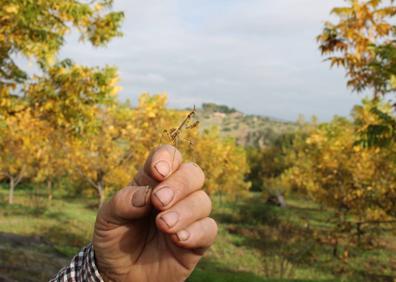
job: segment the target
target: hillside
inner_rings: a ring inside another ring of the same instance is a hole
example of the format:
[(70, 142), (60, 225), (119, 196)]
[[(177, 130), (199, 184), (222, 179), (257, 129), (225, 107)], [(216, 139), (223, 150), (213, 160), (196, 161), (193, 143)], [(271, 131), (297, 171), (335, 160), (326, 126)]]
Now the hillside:
[(219, 128), (223, 136), (236, 138), (239, 145), (247, 146), (262, 147), (272, 143), (276, 138), (282, 134), (296, 130), (296, 124), (291, 122), (282, 121), (267, 117), (255, 115), (246, 115), (232, 108), (222, 105), (218, 105), (209, 103), (203, 105), (198, 111), (198, 118), (201, 124), (201, 128), (205, 129), (214, 126)]

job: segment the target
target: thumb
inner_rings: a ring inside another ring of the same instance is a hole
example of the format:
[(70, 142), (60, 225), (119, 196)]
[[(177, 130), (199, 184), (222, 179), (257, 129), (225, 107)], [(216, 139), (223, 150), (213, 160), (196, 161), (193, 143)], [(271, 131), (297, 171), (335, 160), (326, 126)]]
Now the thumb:
[(104, 221), (104, 223), (115, 225), (122, 225), (133, 220), (135, 220), (148, 216), (152, 208), (150, 200), (151, 193), (151, 189), (147, 186), (130, 186), (123, 189), (119, 191), (112, 197), (110, 201), (104, 204), (99, 212), (97, 221)]

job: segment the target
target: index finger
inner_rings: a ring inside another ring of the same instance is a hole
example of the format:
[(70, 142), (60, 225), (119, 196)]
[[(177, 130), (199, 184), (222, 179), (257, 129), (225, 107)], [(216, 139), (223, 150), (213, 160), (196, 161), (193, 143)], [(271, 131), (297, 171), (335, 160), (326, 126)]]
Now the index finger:
[(167, 178), (175, 172), (180, 166), (182, 162), (182, 156), (179, 150), (177, 150), (174, 146), (168, 145), (161, 145), (152, 151), (144, 164), (144, 168), (140, 170), (134, 179), (135, 184), (142, 186), (148, 185), (153, 186), (157, 184), (155, 183), (161, 182)]

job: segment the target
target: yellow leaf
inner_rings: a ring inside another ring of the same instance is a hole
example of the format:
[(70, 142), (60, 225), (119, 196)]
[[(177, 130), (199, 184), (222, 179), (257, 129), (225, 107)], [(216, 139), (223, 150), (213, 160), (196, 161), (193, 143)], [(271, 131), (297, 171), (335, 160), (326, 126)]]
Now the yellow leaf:
[(17, 14), (19, 10), (19, 7), (18, 6), (14, 4), (9, 4), (11, 5), (7, 5), (4, 7), (2, 8), (8, 13), (13, 14)]

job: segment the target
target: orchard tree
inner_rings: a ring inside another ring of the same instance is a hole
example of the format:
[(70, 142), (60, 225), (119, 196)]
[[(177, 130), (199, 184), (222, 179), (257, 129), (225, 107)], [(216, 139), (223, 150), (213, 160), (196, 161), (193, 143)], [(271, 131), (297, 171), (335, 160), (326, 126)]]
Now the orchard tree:
[(35, 183), (46, 184), (48, 199), (52, 201), (53, 195), (53, 187), (55, 182), (60, 178), (67, 175), (67, 169), (69, 164), (67, 157), (67, 146), (70, 142), (70, 137), (65, 130), (57, 129), (48, 126), (43, 133), (46, 139), (42, 141), (40, 152), (33, 165), (33, 174), (31, 178)]
[(345, 68), (348, 79), (348, 85), (354, 90), (359, 92), (367, 89), (372, 90), (375, 97), (390, 95), (394, 93), (396, 85), (396, 49), (394, 32), (396, 27), (392, 19), (396, 14), (396, 7), (393, 0), (347, 0), (348, 5), (344, 7), (337, 7), (332, 10), (332, 14), (339, 18), (335, 23), (327, 22), (323, 31), (318, 37), (322, 54), (326, 56), (333, 66), (340, 66)]
[(117, 188), (126, 186), (131, 181), (131, 177), (136, 173), (136, 169), (132, 161), (135, 156), (140, 155), (135, 151), (136, 147), (133, 144), (136, 131), (133, 127), (132, 120), (132, 110), (126, 107), (118, 107), (114, 106), (105, 109), (97, 108), (97, 124), (95, 130), (84, 138), (73, 138), (68, 147), (68, 153), (70, 160), (70, 171), (87, 182), (96, 190), (98, 197), (100, 206), (104, 203), (106, 191), (110, 188)]
[(0, 139), (0, 177), (9, 180), (9, 204), (13, 204), (14, 200), (14, 190), (21, 181), (24, 178), (32, 175), (34, 164), (42, 153), (42, 149), (45, 145), (45, 133), (48, 125), (33, 117), (33, 116), (29, 110), (27, 110), (8, 118), (5, 123), (5, 127), (1, 131), (2, 135)]
[[(354, 137), (357, 130), (365, 127), (377, 118), (370, 112), (372, 101), (365, 101), (362, 106), (356, 106), (353, 112), (353, 122), (344, 118), (336, 117), (329, 123), (319, 125), (317, 129), (311, 132), (304, 142), (296, 142), (288, 157), (291, 167), (281, 176), (291, 186), (300, 191), (304, 191), (316, 201), (324, 205), (334, 207), (337, 211), (336, 218), (339, 224), (340, 230), (350, 231), (353, 226), (358, 236), (363, 235), (363, 227), (368, 227), (372, 224), (392, 223), (394, 221), (396, 204), (396, 176), (395, 172), (396, 164), (396, 148), (394, 144), (383, 148), (371, 147), (363, 147), (356, 143)], [(381, 110), (385, 111), (391, 107), (390, 105), (377, 105)]]
[(144, 94), (140, 96), (138, 104), (136, 108), (132, 108), (129, 104), (114, 104), (105, 108), (95, 108), (96, 121), (93, 128), (89, 133), (85, 134), (85, 138), (72, 138), (71, 144), (69, 145), (70, 167), (72, 171), (77, 176), (88, 182), (96, 191), (98, 196), (100, 206), (104, 202), (106, 193), (124, 186), (131, 182), (133, 176), (138, 170), (152, 148), (168, 141), (163, 131), (167, 126), (172, 124), (172, 120), (178, 115), (166, 109), (167, 96), (163, 95), (154, 95)]
[[(21, 117), (25, 111), (28, 119), (47, 121), (47, 129), (51, 128), (51, 133), (34, 164), (35, 171), (33, 181), (47, 181), (49, 189), (54, 178), (59, 175), (63, 164), (59, 140), (60, 135), (66, 136), (73, 135), (83, 139), (85, 134), (93, 130), (96, 121), (95, 108), (113, 103), (118, 89), (116, 69), (109, 67), (100, 68), (79, 66), (68, 59), (59, 60), (58, 55), (65, 41), (65, 37), (73, 30), (79, 33), (81, 41), (88, 42), (96, 47), (104, 46), (113, 38), (121, 35), (120, 28), (124, 13), (112, 11), (113, 0), (76, 1), (72, 0), (41, 0), (35, 1), (13, 0), (0, 0), (0, 117), (7, 125), (8, 133), (4, 135), (9, 147), (2, 151), (8, 153), (12, 148), (15, 152), (2, 159), (3, 171), (12, 176), (10, 182), (17, 183), (26, 173), (27, 168), (32, 169), (33, 165), (26, 161), (28, 157), (35, 154), (24, 151), (29, 138), (29, 131), (25, 136), (7, 135), (13, 127), (8, 125)], [(17, 64), (16, 57), (24, 57), (40, 69), (33, 76)], [(14, 159), (12, 175), (8, 169), (12, 163), (6, 161)]]
[[(137, 144), (136, 145), (141, 147), (138, 151), (145, 151), (146, 155), (150, 151), (152, 147), (167, 143), (172, 143), (172, 140), (170, 139), (168, 134), (171, 129), (177, 127), (180, 122), (184, 119), (187, 113), (174, 111), (167, 109), (168, 98), (166, 94), (151, 95), (146, 92), (139, 97), (138, 105), (134, 110), (134, 123), (135, 127), (138, 131), (136, 136), (137, 140)], [(146, 156), (142, 155), (143, 161)]]
[[(287, 167), (287, 163), (285, 161), (285, 150), (290, 149), (295, 136), (294, 132), (290, 132), (279, 136), (268, 146), (257, 148), (252, 147), (247, 149), (247, 154), (250, 167), (250, 172), (247, 179), (252, 182), (252, 191), (263, 191), (272, 192), (272, 190), (281, 187), (271, 187), (273, 184), (273, 180), (279, 177), (284, 172)], [(282, 191), (273, 191), (273, 192), (278, 193)]]
[[(347, 85), (356, 91), (360, 92), (367, 89), (372, 91), (374, 100), (388, 96), (396, 109), (396, 103), (394, 94), (396, 89), (396, 46), (395, 35), (396, 25), (393, 18), (396, 14), (396, 7), (393, 0), (347, 0), (348, 6), (334, 8), (331, 13), (339, 19), (334, 23), (327, 22), (323, 31), (318, 37), (321, 52), (331, 62), (331, 66), (340, 66), (345, 68), (348, 79)], [(371, 112), (378, 117), (379, 122), (368, 127), (361, 141), (365, 146), (383, 146), (396, 141), (396, 120), (390, 115), (373, 106)], [(390, 131), (388, 138), (384, 140), (384, 131)]]
[(362, 105), (356, 106), (353, 112), (356, 128), (356, 133), (357, 137), (356, 144), (358, 144), (365, 148), (369, 148), (373, 147), (384, 148), (388, 147), (390, 148), (395, 145), (396, 139), (396, 120), (394, 115), (392, 112), (392, 108), (390, 104), (381, 102), (377, 100), (371, 100), (364, 99)]
[[(121, 35), (120, 28), (124, 13), (111, 11), (113, 0), (78, 1), (72, 0), (41, 0), (35, 1), (13, 0), (0, 0), (0, 115), (12, 115), (33, 105), (36, 111), (38, 106), (43, 106), (45, 114), (49, 115), (59, 123), (66, 123), (72, 114), (75, 114), (74, 118), (78, 121), (79, 115), (74, 110), (85, 110), (79, 113), (85, 117), (90, 106), (99, 101), (106, 100), (106, 96), (112, 93), (112, 83), (107, 83), (115, 78), (114, 70), (107, 68), (102, 69), (82, 67), (77, 66), (67, 61), (58, 64), (57, 56), (65, 41), (65, 36), (69, 34), (72, 29), (79, 32), (81, 40), (90, 42), (94, 46), (103, 46), (116, 36)], [(15, 62), (16, 56), (23, 56), (35, 63), (40, 67), (42, 75), (32, 77)], [(72, 84), (76, 84), (74, 90)], [(84, 83), (88, 84), (85, 88)]]
[(234, 199), (238, 196), (244, 195), (249, 191), (250, 183), (245, 181), (245, 177), (249, 172), (249, 167), (245, 150), (237, 145), (235, 139), (225, 139), (220, 136), (218, 129), (212, 128), (213, 129), (202, 131), (191, 145), (191, 149), (188, 156), (200, 165), (206, 174), (206, 182), (204, 188), (208, 194), (217, 194), (224, 198)]
[(98, 106), (108, 106), (115, 102), (116, 95), (119, 89), (117, 85), (118, 77), (115, 68), (106, 68), (102, 69), (86, 67), (77, 65), (69, 60), (65, 60), (50, 67), (45, 75), (41, 76), (34, 76), (31, 83), (26, 86), (24, 90), (26, 100), (37, 117), (50, 122), (53, 127), (67, 131), (64, 133), (75, 133), (81, 135), (94, 129), (96, 121), (96, 111)]

